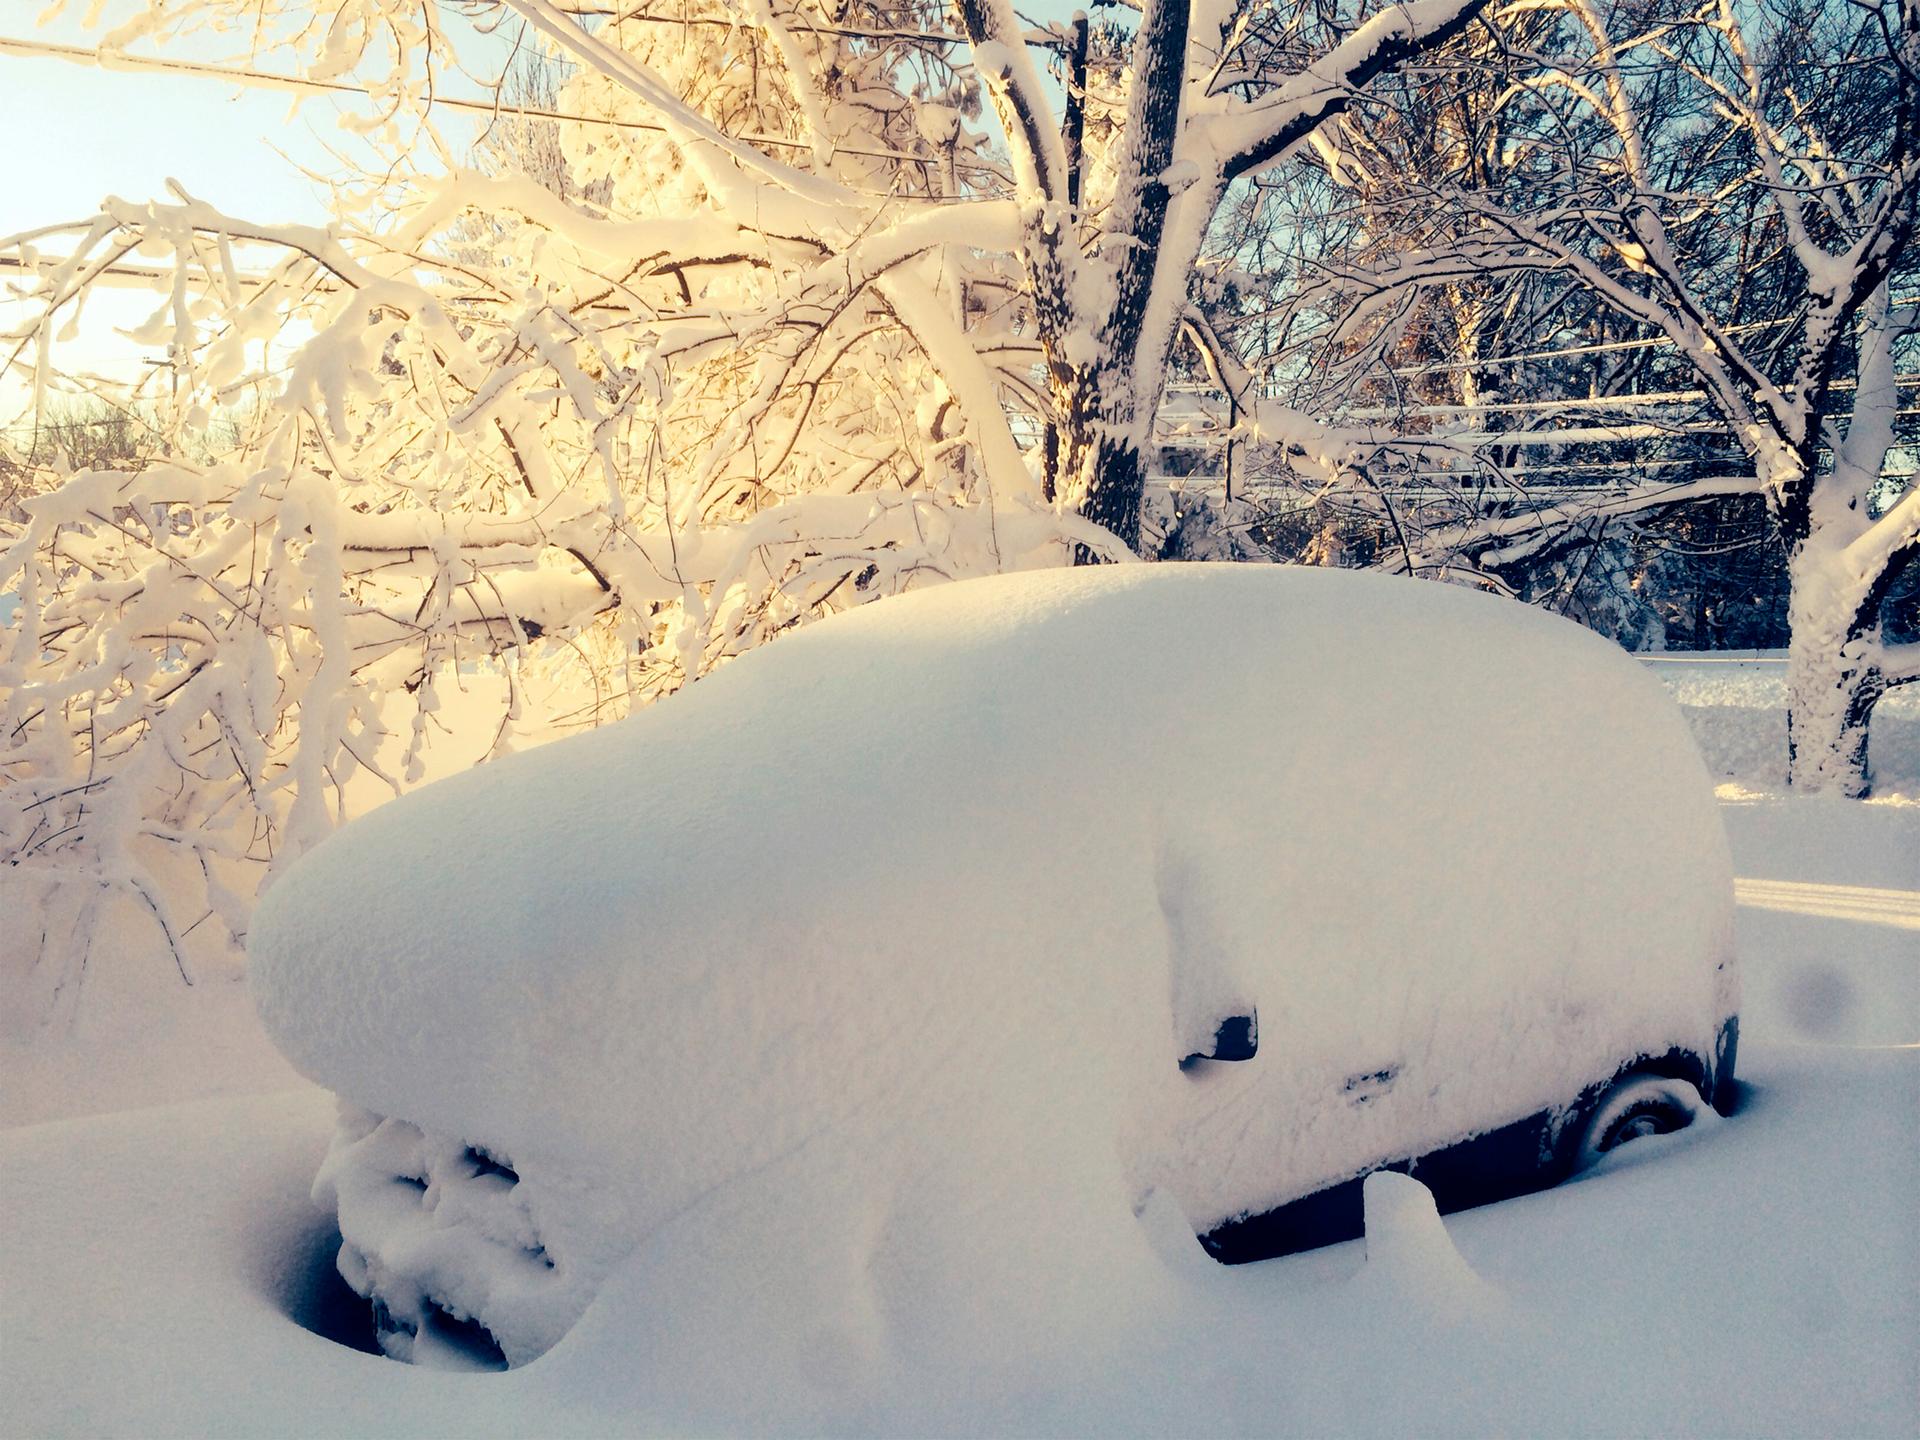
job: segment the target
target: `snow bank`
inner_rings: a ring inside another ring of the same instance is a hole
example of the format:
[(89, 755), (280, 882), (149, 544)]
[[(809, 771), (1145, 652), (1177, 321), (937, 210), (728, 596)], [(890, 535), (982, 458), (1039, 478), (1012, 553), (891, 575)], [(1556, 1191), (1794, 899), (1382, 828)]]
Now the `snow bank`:
[[(1015, 1389), (978, 1375), (898, 1371), (878, 1394), (821, 1401), (817, 1384), (743, 1402), (760, 1377), (711, 1356), (663, 1385), (648, 1348), (700, 1294), (672, 1295), (622, 1318), (597, 1308), (544, 1360), (501, 1376), (445, 1375), (348, 1351), (295, 1320), (326, 1224), (303, 1195), (331, 1119), (324, 1096), (222, 1101), (0, 1132), (0, 1434), (186, 1436), (814, 1434), (1400, 1436), (1697, 1434), (1911, 1436), (1920, 1390), (1912, 1358), (1920, 1324), (1920, 1243), (1911, 1216), (1920, 1170), (1910, 1122), (1920, 1104), (1920, 1051), (1759, 1045), (1751, 1056), (1752, 1099), (1733, 1123), (1676, 1137), (1656, 1164), (1623, 1164), (1546, 1193), (1448, 1217), (1445, 1237), (1499, 1301), (1447, 1310), (1405, 1302), (1408, 1290), (1445, 1303), (1452, 1294), (1369, 1282), (1359, 1243), (1234, 1270), (1201, 1262), (1169, 1302), (1134, 1312), (1107, 1344), (1092, 1336), (1040, 1383)], [(1419, 1225), (1414, 1255), (1439, 1249), (1431, 1228)], [(670, 1387), (689, 1397), (675, 1415), (658, 1396)]]
[[(946, 1356), (1033, 1377), (1174, 1283), (1135, 1216), (1160, 1187), (1197, 1228), (1560, 1104), (1635, 1056), (1680, 1048), (1708, 1055), (1732, 997), (1730, 867), (1706, 777), (1675, 707), (1627, 655), (1567, 623), (1507, 601), (1377, 576), (1268, 567), (1152, 566), (1000, 576), (887, 601), (788, 638), (626, 722), (437, 783), (355, 822), (299, 863), (260, 905), (252, 933), (253, 979), (267, 1028), (296, 1066), (366, 1111), (344, 1127), (320, 1190), (340, 1206), (348, 1278), (402, 1300), (393, 1339), (481, 1318), (510, 1360), (539, 1354), (621, 1267), (592, 1325), (659, 1342), (648, 1373), (671, 1375), (666, 1355), (751, 1355), (758, 1373), (843, 1394), (904, 1362)], [(1176, 1068), (1192, 1036), (1248, 1003), (1260, 1011), (1261, 1055), (1249, 1064)], [(513, 1201), (476, 1219), (474, 1184), (505, 1180)], [(490, 1258), (448, 1257), (472, 1238)]]
[[(41, 929), (68, 926), (90, 886), (52, 883), (24, 867), (0, 866), (0, 1128), (114, 1110), (299, 1086), (303, 1083), (260, 1029), (239, 955), (216, 945), (192, 946), (194, 984), (185, 984), (149, 915), (130, 900), (103, 908), (85, 965), (69, 975), (44, 962), (39, 943)], [(212, 938), (206, 925), (190, 941)]]
[[(1640, 657), (1652, 673), (1667, 685), (1689, 722), (1711, 775), (1758, 790), (1779, 790), (1785, 786), (1787, 731), (1786, 704), (1786, 662), (1784, 652), (1714, 652)], [(1876, 798), (1920, 801), (1920, 685), (1890, 690), (1876, 706), (1870, 729), (1869, 763)]]

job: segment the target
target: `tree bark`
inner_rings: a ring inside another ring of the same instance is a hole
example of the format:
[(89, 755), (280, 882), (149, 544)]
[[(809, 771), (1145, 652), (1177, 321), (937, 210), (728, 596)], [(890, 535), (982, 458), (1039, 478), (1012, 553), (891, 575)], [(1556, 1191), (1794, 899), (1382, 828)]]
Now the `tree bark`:
[[(1066, 431), (1062, 470), (1083, 497), (1080, 508), (1084, 517), (1112, 532), (1129, 550), (1137, 552), (1140, 539), (1140, 515), (1146, 470), (1144, 450), (1134, 426), (1118, 427), (1107, 424), (1077, 425)], [(1074, 564), (1100, 563), (1105, 559), (1085, 546), (1076, 546)]]
[(1876, 669), (1835, 664), (1832, 657), (1789, 650), (1788, 783), (1793, 790), (1808, 793), (1832, 792), (1851, 799), (1864, 799), (1872, 793), (1868, 746), (1872, 711), (1887, 687)]
[(1847, 798), (1864, 798), (1870, 793), (1869, 728), (1874, 707), (1889, 686), (1873, 659), (1879, 636), (1877, 591), (1858, 596), (1842, 595), (1846, 577), (1838, 555), (1829, 554), (1816, 540), (1798, 546), (1790, 560), (1790, 631), (1787, 673), (1788, 786), (1797, 791), (1838, 794)]

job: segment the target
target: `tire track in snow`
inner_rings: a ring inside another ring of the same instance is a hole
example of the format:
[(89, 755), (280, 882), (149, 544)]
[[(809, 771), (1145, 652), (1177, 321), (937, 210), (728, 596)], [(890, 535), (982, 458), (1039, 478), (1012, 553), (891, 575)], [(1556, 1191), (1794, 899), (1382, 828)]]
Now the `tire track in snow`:
[(1886, 926), (1901, 929), (1920, 930), (1920, 891), (1742, 877), (1735, 880), (1736, 903), (1750, 908)]

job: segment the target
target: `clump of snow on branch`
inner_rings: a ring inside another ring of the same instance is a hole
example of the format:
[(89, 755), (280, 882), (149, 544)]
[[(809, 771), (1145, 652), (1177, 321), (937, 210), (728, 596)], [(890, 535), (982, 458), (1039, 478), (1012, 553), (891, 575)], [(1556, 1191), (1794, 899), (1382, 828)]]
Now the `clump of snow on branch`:
[[(407, 207), (384, 223), (347, 216), (330, 228), (256, 225), (192, 198), (108, 205), (86, 226), (10, 245), (30, 269), (38, 316), (14, 338), (18, 354), (40, 349), (107, 269), (136, 256), (165, 268), (164, 297), (136, 339), (169, 347), (172, 390), (164, 458), (65, 476), (0, 520), (0, 590), (19, 598), (0, 651), (2, 853), (38, 882), (87, 896), (48, 943), (82, 956), (100, 900), (130, 894), (150, 911), (187, 976), (189, 932), (240, 939), (258, 879), (328, 832), (357, 773), (396, 793), (415, 781), (442, 690), (481, 664), (503, 670), (497, 750), (530, 726), (522, 667), (575, 668), (598, 716), (622, 714), (798, 623), (924, 582), (1058, 560), (1068, 539), (1104, 546), (1097, 532), (1044, 503), (1000, 406), (994, 347), (1021, 363), (1011, 304), (975, 245), (991, 237), (997, 208), (948, 204), (978, 192), (969, 133), (944, 103), (924, 127), (878, 57), (846, 65), (831, 109), (778, 104), (779, 81), (703, 97), (732, 128), (777, 134), (828, 127), (815, 143), (744, 177), (716, 125), (620, 44), (649, 54), (639, 27), (604, 29), (563, 103), (608, 118), (666, 116), (676, 147), (605, 126), (571, 146), (571, 200), (507, 165), (418, 178)], [(352, 64), (375, 20), (411, 46), (404, 16), (370, 4), (341, 7), (319, 62)], [(308, 332), (261, 395), (263, 346), (291, 330)], [(212, 418), (237, 414), (238, 440), (209, 454)], [(788, 48), (795, 63), (837, 64), (818, 38)], [(711, 56), (693, 54), (682, 77), (690, 84)]]

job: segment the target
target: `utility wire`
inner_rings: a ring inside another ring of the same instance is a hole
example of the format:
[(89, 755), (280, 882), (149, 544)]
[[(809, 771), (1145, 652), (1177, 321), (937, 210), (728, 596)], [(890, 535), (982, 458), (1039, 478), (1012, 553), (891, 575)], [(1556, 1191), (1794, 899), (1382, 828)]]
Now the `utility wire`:
[[(173, 57), (134, 56), (121, 53), (107, 55), (92, 48), (0, 35), (0, 54), (53, 58), (104, 69), (187, 75), (300, 94), (372, 96), (368, 87), (343, 81), (323, 80)], [(494, 101), (435, 95), (428, 104), (497, 117), (519, 117), (667, 134), (670, 128), (658, 122), (583, 116), (540, 107), (504, 104)], [(875, 147), (832, 144), (834, 153), (936, 166), (947, 164), (946, 157)], [(750, 145), (811, 152), (815, 146), (809, 141), (749, 133), (728, 137)], [(1001, 173), (990, 162), (953, 156), (956, 168), (995, 174)]]
[[(1337, 411), (1341, 419), (1372, 420), (1417, 417), (1454, 417), (1485, 413), (1556, 413), (1573, 410), (1605, 410), (1697, 404), (1708, 398), (1702, 389), (1677, 391), (1570, 397), (1553, 400), (1409, 405), (1404, 407), (1374, 406)], [(1225, 398), (1223, 393), (1205, 384), (1168, 385), (1167, 394), (1192, 394)], [(1893, 383), (1906, 389), (1920, 384), (1920, 372), (1896, 375)], [(1858, 386), (1854, 379), (1831, 380), (1828, 389), (1849, 392)], [(1415, 372), (1392, 371), (1397, 376)]]
[[(1570, 397), (1558, 400), (1419, 405), (1402, 408), (1374, 407), (1339, 412), (1343, 420), (1396, 419), (1464, 416), (1479, 413), (1557, 413), (1572, 410), (1607, 410), (1700, 403), (1707, 397), (1698, 389), (1657, 393)], [(95, 277), (137, 282), (142, 287), (172, 282), (172, 270), (121, 262), (100, 268)], [(70, 257), (47, 257), (32, 265), (15, 256), (0, 254), (0, 270), (34, 274), (64, 266)], [(1176, 446), (1204, 445), (1218, 438), (1208, 431), (1179, 434), (1175, 415), (1175, 432), (1160, 443)], [(1208, 384), (1177, 383), (1166, 386), (1167, 395), (1222, 395)], [(1895, 375), (1894, 384), (1902, 389), (1920, 386), (1920, 372)], [(242, 273), (234, 277), (239, 285), (255, 287), (269, 283), (263, 278)], [(1852, 391), (1858, 383), (1850, 379), (1835, 379), (1828, 387), (1835, 391)], [(1400, 377), (1424, 373), (1433, 366), (1389, 372)], [(1537, 358), (1583, 352), (1576, 350), (1538, 352)], [(1904, 408), (1895, 413), (1904, 416), (1915, 412)], [(1665, 343), (1660, 341), (1637, 341), (1630, 344)], [(1520, 437), (1532, 432), (1508, 432)]]
[[(1388, 372), (1400, 378), (1412, 378), (1426, 375), (1499, 368), (1540, 360), (1620, 352), (1675, 344), (1668, 336), (1634, 338), (1468, 360), (1440, 361), (1402, 368), (1390, 368)], [(1724, 328), (1729, 335), (1773, 328), (1792, 323), (1791, 317), (1786, 317), (1729, 325)], [(1920, 294), (1894, 301), (1895, 308), (1920, 305)]]
[[(1636, 395), (1571, 397), (1565, 400), (1417, 406), (1401, 409), (1345, 412), (1349, 418), (1399, 418), (1403, 416), (1466, 414), (1477, 412), (1550, 412), (1569, 409), (1614, 408), (1699, 402), (1705, 397), (1702, 391), (1690, 390)], [(119, 262), (100, 268), (97, 277), (138, 282), (143, 286), (171, 282), (174, 273), (168, 268)], [(0, 254), (0, 270), (33, 274), (66, 265), (71, 257), (44, 257), (32, 265), (15, 256)], [(1591, 347), (1575, 347), (1492, 361), (1472, 362), (1476, 366), (1588, 353)], [(1166, 394), (1222, 395), (1209, 384), (1177, 382), (1166, 386)], [(1426, 365), (1389, 371), (1397, 377), (1407, 378), (1454, 366)], [(1904, 387), (1920, 385), (1920, 372), (1895, 376), (1895, 384)], [(257, 286), (267, 283), (264, 278), (243, 273), (234, 277), (241, 286)], [(1838, 378), (1828, 387), (1835, 390), (1852, 390), (1857, 382)], [(1662, 338), (1617, 343), (1634, 346), (1672, 343)]]
[[(574, 17), (607, 18), (619, 23), (754, 28), (740, 17), (727, 15), (672, 16), (643, 13), (618, 6), (578, 3), (574, 0), (558, 0), (552, 8)], [(880, 41), (900, 41), (944, 45), (971, 45), (970, 38), (963, 34), (902, 27), (869, 27), (819, 24), (803, 17), (794, 17), (794, 28), (801, 33)], [(1071, 38), (1046, 28), (1033, 28), (1022, 33), (1021, 40), (1031, 47), (1064, 48), (1072, 44)]]
[[(302, 94), (372, 96), (365, 86), (171, 57), (106, 56), (96, 49), (0, 35), (0, 54), (53, 58), (100, 68), (189, 75)], [(1659, 394), (1576, 398), (1550, 402), (1496, 402), (1474, 406), (1452, 405), (1413, 407), (1405, 411), (1353, 412), (1349, 418), (1388, 418), (1468, 414), (1476, 411), (1531, 412), (1601, 407), (1614, 408), (1694, 402), (1705, 397), (1697, 390)], [(1496, 368), (1532, 361), (1620, 351), (1673, 343), (1663, 337), (1646, 337), (1469, 361), (1437, 362), (1390, 371), (1400, 379), (1469, 369)], [(657, 122), (591, 117), (543, 108), (437, 95), (430, 103), (456, 110), (669, 134), (669, 128)], [(876, 40), (912, 40), (936, 43), (967, 43), (964, 36), (935, 32), (834, 27), (810, 27), (837, 35)], [(835, 145), (837, 153), (923, 164), (944, 163), (940, 158), (875, 147)], [(102, 274), (152, 284), (170, 277), (159, 268), (118, 264), (106, 267)], [(668, 17), (625, 12), (620, 18), (649, 23), (736, 24), (728, 17)], [(750, 133), (731, 137), (752, 145), (812, 150), (812, 142)], [(32, 273), (39, 268), (14, 257), (0, 256), (0, 268)], [(1058, 36), (1035, 31), (1023, 37), (1031, 45), (1061, 44)], [(1774, 319), (1729, 328), (1736, 330), (1769, 328), (1786, 322)], [(581, 14), (619, 14), (579, 4), (565, 8)], [(993, 172), (992, 165), (955, 158), (956, 165)], [(1902, 386), (1920, 382), (1920, 374), (1896, 377)], [(266, 282), (244, 275), (239, 283), (256, 285)], [(1851, 382), (1837, 381), (1833, 389), (1851, 388)], [(1515, 432), (1514, 440), (1520, 443), (1526, 432)]]

